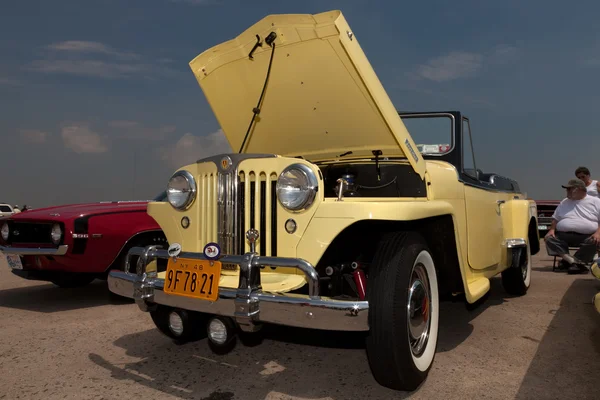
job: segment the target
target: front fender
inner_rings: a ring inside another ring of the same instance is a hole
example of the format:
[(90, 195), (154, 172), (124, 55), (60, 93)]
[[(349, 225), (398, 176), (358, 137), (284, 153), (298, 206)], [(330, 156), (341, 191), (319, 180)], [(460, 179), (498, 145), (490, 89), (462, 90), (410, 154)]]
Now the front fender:
[(335, 238), (347, 227), (359, 221), (367, 220), (378, 221), (411, 221), (443, 215), (454, 214), (453, 205), (444, 201), (422, 201), (418, 200), (400, 201), (394, 198), (394, 201), (337, 201), (333, 200), (323, 202), (310, 222), (296, 248), (297, 256), (316, 265)]

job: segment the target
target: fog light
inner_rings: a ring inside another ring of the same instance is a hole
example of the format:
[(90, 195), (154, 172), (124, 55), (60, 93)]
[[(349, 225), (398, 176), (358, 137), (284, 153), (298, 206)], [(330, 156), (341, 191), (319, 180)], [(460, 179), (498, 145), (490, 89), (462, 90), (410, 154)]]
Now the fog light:
[(297, 228), (297, 225), (294, 219), (288, 219), (285, 223), (285, 228), (287, 232), (291, 234), (295, 232)]
[(169, 314), (169, 328), (173, 334), (177, 336), (181, 336), (183, 332), (184, 328), (183, 325), (183, 321), (181, 317), (177, 312), (174, 311)]
[(218, 318), (214, 318), (210, 320), (208, 327), (208, 331), (209, 339), (218, 345), (222, 345), (226, 343), (228, 338), (228, 330), (226, 325)]

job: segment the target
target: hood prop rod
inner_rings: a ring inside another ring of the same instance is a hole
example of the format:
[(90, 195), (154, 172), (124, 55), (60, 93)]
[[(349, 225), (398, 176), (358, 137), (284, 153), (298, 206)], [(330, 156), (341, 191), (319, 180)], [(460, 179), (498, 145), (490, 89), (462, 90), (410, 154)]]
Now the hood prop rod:
[[(272, 31), (265, 39), (265, 43), (272, 47), (272, 50), (269, 63), (265, 80), (261, 94), (258, 101), (257, 106), (253, 110), (253, 115), (241, 146), (238, 153), (242, 153), (243, 150), (256, 117), (260, 112), (260, 108), (264, 95), (269, 78), (271, 70), (272, 63), (275, 50), (275, 45), (274, 41), (278, 34)], [(249, 58), (253, 60), (252, 54), (258, 46), (262, 47), (262, 43), (260, 43), (260, 36), (256, 34), (257, 38), (257, 42), (252, 50), (249, 55)]]
[(377, 181), (379, 182), (381, 179), (381, 174), (379, 162), (379, 156), (383, 155), (381, 150), (375, 150), (371, 152), (375, 157), (376, 168), (377, 172)]

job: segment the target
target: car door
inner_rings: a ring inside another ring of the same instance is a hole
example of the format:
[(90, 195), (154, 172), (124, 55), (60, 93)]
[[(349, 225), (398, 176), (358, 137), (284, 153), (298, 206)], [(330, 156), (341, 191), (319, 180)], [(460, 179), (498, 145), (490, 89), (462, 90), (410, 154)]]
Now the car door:
[(481, 177), (476, 165), (470, 127), (468, 119), (463, 118), (462, 125), (462, 138), (461, 143), (464, 190), (467, 237), (468, 261), (472, 269), (484, 269), (496, 266), (501, 260), (501, 249), (503, 237), (503, 231), (501, 211), (502, 205), (505, 200), (505, 193), (495, 190), (492, 185)]

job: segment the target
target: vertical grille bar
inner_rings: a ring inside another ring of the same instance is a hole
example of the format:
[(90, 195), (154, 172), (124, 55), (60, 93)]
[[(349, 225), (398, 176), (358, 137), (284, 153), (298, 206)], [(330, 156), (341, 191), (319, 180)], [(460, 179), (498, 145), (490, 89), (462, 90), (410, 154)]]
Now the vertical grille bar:
[(210, 223), (210, 236), (208, 239), (209, 242), (216, 242), (218, 239), (216, 235), (218, 230), (218, 221), (217, 198), (218, 182), (216, 174), (211, 174), (210, 183), (210, 199), (208, 202), (208, 211)]
[(272, 208), (271, 195), (272, 188), (271, 183), (271, 175), (267, 174), (265, 182), (264, 201), (265, 226), (263, 234), (263, 242), (265, 246), (267, 256), (272, 256), (272, 237), (273, 228), (271, 224), (272, 223), (271, 206)]
[[(250, 208), (251, 200), (251, 195), (250, 197), (251, 188), (250, 173), (245, 173), (244, 198), (244, 224), (242, 233), (241, 237), (250, 229), (251, 223), (250, 217), (251, 211), (251, 206)], [(243, 253), (249, 251), (249, 246), (246, 240), (243, 240)]]
[(200, 230), (200, 244), (202, 245), (208, 242), (207, 237), (209, 228), (207, 222), (207, 205), (210, 200), (210, 195), (207, 189), (207, 178), (206, 174), (202, 174), (199, 178), (199, 182), (198, 187), (200, 190), (199, 196), (201, 200), (201, 209), (199, 214), (200, 222), (199, 220)]
[(255, 179), (254, 190), (254, 229), (258, 230), (260, 234), (256, 250), (259, 254), (263, 255), (265, 254), (261, 254), (260, 249), (262, 248), (262, 244), (263, 240), (262, 236), (264, 233), (260, 222), (261, 216), (261, 199), (260, 195), (261, 191), (261, 181), (259, 172), (257, 171), (254, 175)]
[(271, 197), (270, 201), (271, 205), (270, 209), (268, 209), (271, 215), (271, 256), (277, 256), (277, 209), (276, 186), (277, 181), (275, 177), (275, 180), (271, 181)]

